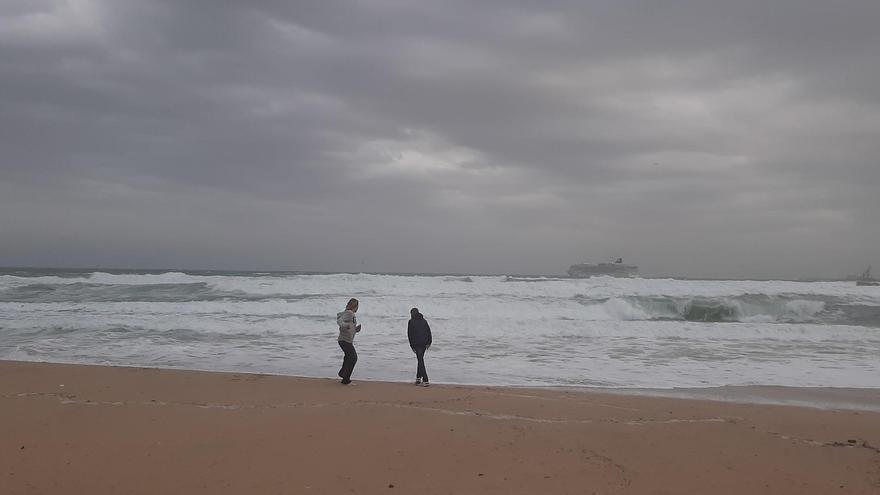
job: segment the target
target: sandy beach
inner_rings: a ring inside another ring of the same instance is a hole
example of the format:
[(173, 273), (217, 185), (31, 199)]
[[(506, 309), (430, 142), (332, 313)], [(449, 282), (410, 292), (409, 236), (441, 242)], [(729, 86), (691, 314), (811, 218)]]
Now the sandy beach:
[(465, 494), (469, 493), (650, 494), (880, 494), (880, 413), (596, 393), (579, 391), (433, 385), (427, 389), (404, 383), (360, 382), (349, 388), (329, 379), (0, 361), (0, 494), (109, 494), (200, 493), (309, 494), (372, 493)]

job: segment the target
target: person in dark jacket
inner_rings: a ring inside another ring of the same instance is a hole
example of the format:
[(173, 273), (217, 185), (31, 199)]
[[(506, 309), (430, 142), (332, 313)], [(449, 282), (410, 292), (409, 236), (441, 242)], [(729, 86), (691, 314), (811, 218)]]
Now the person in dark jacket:
[(411, 318), (408, 323), (408, 337), (409, 343), (413, 351), (416, 355), (418, 363), (415, 384), (423, 386), (429, 386), (429, 381), (424, 362), (424, 355), (426, 351), (432, 344), (432, 336), (430, 327), (424, 317), (417, 308), (411, 308)]

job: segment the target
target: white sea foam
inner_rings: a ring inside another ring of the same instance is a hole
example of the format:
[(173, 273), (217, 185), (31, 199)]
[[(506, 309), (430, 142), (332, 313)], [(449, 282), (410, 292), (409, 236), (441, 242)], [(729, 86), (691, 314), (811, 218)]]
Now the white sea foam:
[(335, 376), (339, 351), (335, 344), (335, 314), (352, 295), (363, 300), (359, 317), (365, 328), (356, 341), (361, 358), (355, 375), (366, 378), (407, 379), (415, 366), (404, 335), (410, 307), (419, 306), (430, 321), (436, 337), (428, 361), (433, 380), (446, 382), (529, 385), (579, 385), (629, 387), (701, 387), (751, 384), (840, 387), (880, 387), (880, 323), (880, 289), (841, 282), (705, 281), (600, 278), (584, 280), (556, 279), (512, 279), (505, 277), (432, 277), (352, 274), (261, 276), (197, 275), (172, 272), (155, 275), (94, 273), (77, 276), (0, 276), (0, 358), (273, 372), (312, 376)]

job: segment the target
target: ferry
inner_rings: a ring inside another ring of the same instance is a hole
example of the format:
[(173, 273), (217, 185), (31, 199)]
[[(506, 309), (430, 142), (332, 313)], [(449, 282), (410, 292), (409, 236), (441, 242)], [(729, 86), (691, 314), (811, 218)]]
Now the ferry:
[(584, 263), (572, 265), (566, 273), (573, 278), (587, 278), (595, 276), (608, 276), (626, 278), (638, 277), (638, 266), (623, 263), (622, 258), (618, 258), (612, 262), (593, 264)]

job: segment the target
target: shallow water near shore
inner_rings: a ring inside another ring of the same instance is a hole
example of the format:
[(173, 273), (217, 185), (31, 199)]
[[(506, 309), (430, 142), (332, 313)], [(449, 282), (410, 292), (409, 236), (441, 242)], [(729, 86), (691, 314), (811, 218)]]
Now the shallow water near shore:
[(0, 271), (0, 359), (272, 373), (313, 377), (335, 377), (341, 357), (336, 341), (335, 315), (351, 296), (362, 300), (358, 317), (364, 328), (355, 341), (360, 357), (354, 378), (396, 381), (408, 380), (415, 372), (415, 361), (406, 341), (406, 324), (410, 307), (419, 306), (433, 328), (435, 343), (426, 357), (431, 381), (460, 384), (629, 389), (700, 389), (730, 391), (729, 387), (764, 386), (877, 389), (880, 385), (880, 287), (859, 287), (851, 282), (819, 282), (592, 278), (583, 280), (540, 277), (329, 274), (41, 270), (18, 269)]
[(791, 387), (772, 386), (726, 386), (722, 387), (655, 389), (628, 388), (624, 389), (585, 389), (583, 390), (605, 393), (686, 399), (703, 400), (749, 404), (759, 404), (804, 407), (817, 409), (880, 412), (880, 389), (870, 388)]

